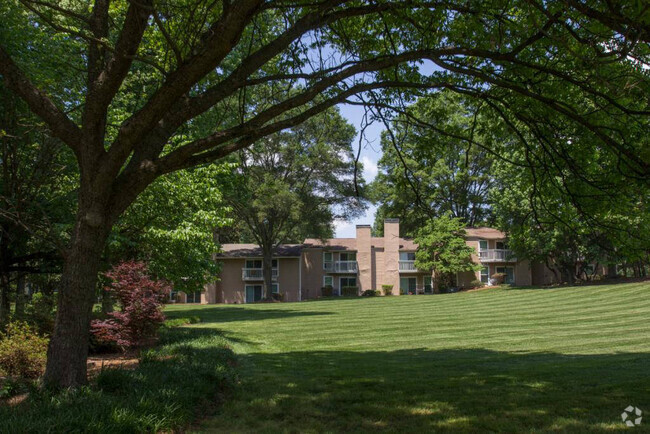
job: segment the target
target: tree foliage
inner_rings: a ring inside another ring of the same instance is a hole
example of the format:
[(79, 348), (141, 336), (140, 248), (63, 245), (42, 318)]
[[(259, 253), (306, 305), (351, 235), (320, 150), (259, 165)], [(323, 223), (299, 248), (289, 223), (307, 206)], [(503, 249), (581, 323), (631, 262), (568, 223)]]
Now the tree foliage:
[(201, 289), (208, 282), (214, 281), (219, 271), (218, 265), (213, 259), (220, 246), (215, 239), (214, 232), (230, 221), (227, 216), (227, 208), (222, 198), (219, 179), (229, 173), (230, 166), (213, 164), (195, 169), (181, 171), (160, 179), (150, 185), (118, 221), (114, 227), (107, 246), (106, 261), (109, 265), (128, 260), (145, 261), (152, 274), (173, 284), (175, 289), (190, 293)]
[(225, 202), (232, 208), (232, 221), (241, 223), (247, 236), (260, 246), (263, 254), (263, 266), (265, 273), (265, 298), (270, 297), (272, 251), (278, 244), (290, 242), (301, 242), (307, 237), (325, 238), (332, 236), (332, 223), (335, 218), (351, 218), (363, 210), (363, 204), (358, 192), (364, 188), (364, 181), (355, 165), (351, 144), (355, 134), (354, 128), (345, 121), (336, 110), (330, 110), (305, 122), (301, 125), (259, 141), (238, 154), (237, 164), (233, 169), (232, 175), (222, 187)]
[[(402, 231), (406, 235), (414, 235), (423, 219), (435, 218), (447, 213), (461, 219), (468, 227), (492, 223), (492, 218), (487, 196), (492, 182), (491, 168), (493, 157), (488, 147), (478, 147), (475, 142), (486, 143), (485, 137), (491, 137), (484, 129), (490, 127), (479, 120), (479, 110), (464, 98), (447, 91), (428, 97), (421, 98), (393, 121), (389, 130), (382, 135), (382, 156), (379, 162), (380, 172), (371, 186), (371, 196), (379, 205), (375, 221), (375, 229), (382, 232), (384, 218), (399, 217)], [(463, 140), (463, 134), (468, 134), (472, 140)]]
[(415, 263), (416, 268), (422, 270), (432, 270), (436, 287), (441, 288), (453, 286), (453, 278), (458, 272), (467, 271), (476, 271), (481, 268), (472, 262), (471, 255), (476, 253), (474, 249), (466, 244), (464, 224), (461, 219), (453, 217), (448, 213), (425, 222), (417, 232), (415, 241), (418, 245)]
[(112, 343), (124, 349), (137, 346), (155, 336), (158, 328), (164, 321), (165, 317), (162, 311), (163, 305), (170, 292), (171, 288), (167, 282), (152, 279), (145, 264), (141, 262), (124, 262), (107, 271), (106, 276), (112, 282), (103, 289), (109, 292), (117, 299), (120, 310), (107, 314), (109, 318), (101, 320), (93, 320), (91, 327), (94, 337), (101, 343)]

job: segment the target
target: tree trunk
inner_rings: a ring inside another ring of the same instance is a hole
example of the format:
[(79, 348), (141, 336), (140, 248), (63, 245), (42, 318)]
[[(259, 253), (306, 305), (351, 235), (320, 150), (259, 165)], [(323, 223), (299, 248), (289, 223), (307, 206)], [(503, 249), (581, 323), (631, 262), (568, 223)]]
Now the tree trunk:
[(617, 277), (616, 266), (615, 264), (608, 264), (607, 267), (607, 277), (611, 279), (611, 278), (615, 278)]
[(272, 246), (265, 245), (261, 246), (263, 251), (263, 276), (264, 280), (263, 295), (263, 299), (268, 300), (272, 300)]
[(89, 336), (89, 327), (97, 280), (103, 250), (110, 228), (106, 215), (96, 210), (103, 208), (98, 206), (83, 208), (81, 202), (71, 244), (66, 256), (58, 294), (56, 319), (53, 333), (48, 349), (46, 370), (44, 380), (46, 386), (54, 388), (63, 388), (80, 386), (87, 382), (86, 370)]
[(16, 282), (16, 291), (15, 312), (14, 314), (17, 319), (24, 319), (25, 303), (25, 276), (21, 275)]
[(8, 322), (10, 313), (10, 309), (9, 294), (10, 290), (9, 277), (9, 273), (3, 272), (1, 277), (2, 281), (0, 287), (0, 329)]

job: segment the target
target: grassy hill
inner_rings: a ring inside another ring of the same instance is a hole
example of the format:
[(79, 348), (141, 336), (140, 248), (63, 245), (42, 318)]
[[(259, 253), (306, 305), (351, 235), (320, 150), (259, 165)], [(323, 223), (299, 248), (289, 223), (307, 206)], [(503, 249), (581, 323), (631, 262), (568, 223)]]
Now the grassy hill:
[(168, 316), (199, 315), (203, 321), (193, 333), (222, 332), (235, 343), (235, 351), (239, 353), (241, 386), (215, 417), (206, 420), (198, 429), (222, 431), (292, 431), (301, 432), (458, 430), (463, 431), (608, 431), (624, 429), (620, 414), (630, 403), (644, 410), (649, 419), (635, 430), (650, 429), (650, 283), (636, 283), (551, 289), (496, 289), (468, 293), (332, 300), (299, 303), (215, 306), (169, 306)]

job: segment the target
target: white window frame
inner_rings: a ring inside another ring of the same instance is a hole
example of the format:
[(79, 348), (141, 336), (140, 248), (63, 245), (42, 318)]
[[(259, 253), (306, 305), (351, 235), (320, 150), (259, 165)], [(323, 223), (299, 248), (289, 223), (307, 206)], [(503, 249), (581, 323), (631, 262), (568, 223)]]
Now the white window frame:
[[(488, 240), (479, 240), (478, 243), (478, 250), (481, 251), (485, 251), (489, 250), (489, 245)], [(485, 248), (484, 250), (481, 246), (482, 243), (485, 243)]]
[[(333, 262), (334, 258), (333, 256), (333, 252), (323, 252), (323, 262)], [(328, 260), (327, 258), (328, 254), (330, 259)]]
[[(358, 281), (356, 277), (354, 276), (340, 276), (339, 279), (339, 293), (343, 287), (346, 286), (354, 286), (358, 287)], [(354, 279), (355, 283), (354, 285), (343, 285), (342, 282), (343, 279)]]
[(425, 276), (427, 275), (423, 276), (423, 289), (425, 292), (426, 294), (426, 290), (427, 282), (426, 284), (427, 278), (429, 281), (428, 285), (431, 287), (431, 292), (429, 293), (433, 293), (433, 281), (432, 276)]
[[(280, 289), (279, 284), (278, 282), (272, 282), (271, 287), (271, 292), (274, 293), (280, 293)], [(275, 290), (273, 289), (274, 287), (275, 285)]]
[[(332, 276), (326, 275), (324, 276), (323, 277), (323, 285), (324, 287), (329, 285), (330, 286), (334, 287), (334, 277)], [(326, 280), (329, 279), (331, 280), (331, 283), (326, 283)]]
[[(479, 280), (484, 283), (489, 283), (490, 279), (490, 274), (489, 265), (485, 265), (480, 271), (479, 269)], [(485, 277), (486, 275), (486, 279), (487, 280), (483, 281), (483, 271), (485, 271), (486, 272)]]

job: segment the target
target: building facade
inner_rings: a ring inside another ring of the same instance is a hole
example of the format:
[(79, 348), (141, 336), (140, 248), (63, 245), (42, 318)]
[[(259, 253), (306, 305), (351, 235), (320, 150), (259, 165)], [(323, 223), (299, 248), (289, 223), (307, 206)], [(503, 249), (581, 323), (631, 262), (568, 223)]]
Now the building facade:
[[(299, 301), (321, 297), (321, 288), (331, 285), (334, 294), (340, 294), (344, 287), (357, 287), (359, 294), (366, 290), (381, 290), (383, 285), (392, 285), (392, 294), (425, 294), (434, 292), (431, 272), (415, 268), (415, 253), (418, 247), (412, 239), (399, 237), (399, 219), (385, 219), (383, 237), (372, 237), (370, 225), (356, 225), (356, 238), (307, 239), (301, 244), (287, 244), (278, 246), (273, 252), (273, 292), (281, 293), (284, 301)], [(472, 257), (473, 262), (482, 266), (479, 271), (457, 273), (456, 283), (459, 288), (472, 287), (472, 282), (478, 280), (488, 285), (494, 284), (493, 274), (503, 273), (505, 283), (521, 286), (550, 283), (552, 275), (545, 266), (517, 260), (508, 248), (506, 234), (493, 228), (468, 228), (465, 242), (477, 251)], [(225, 244), (217, 259), (222, 265), (220, 280), (206, 287), (200, 298), (200, 303), (251, 303), (261, 300), (263, 292), (263, 272), (261, 248), (251, 244)], [(199, 302), (199, 297), (193, 297), (194, 302)]]

